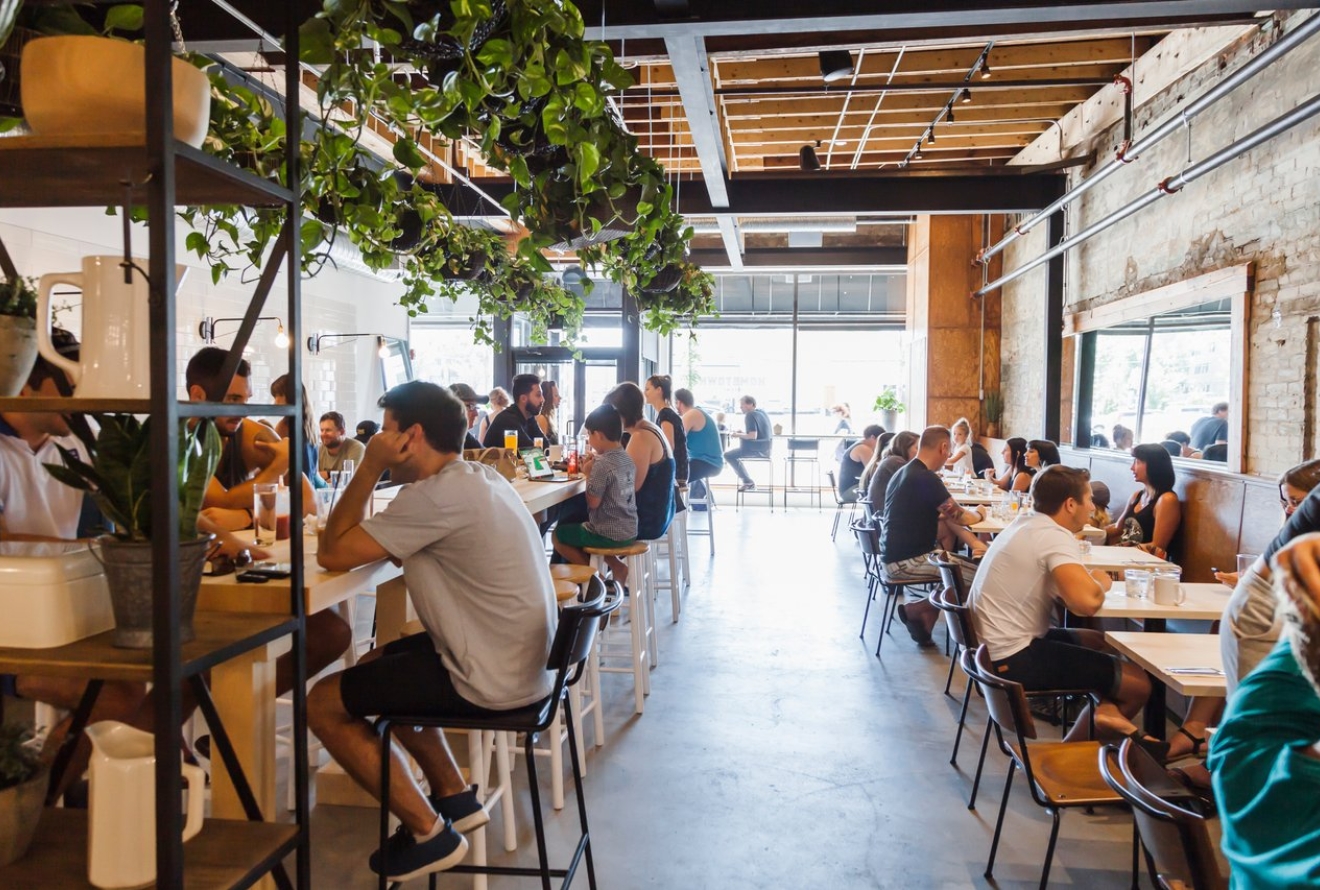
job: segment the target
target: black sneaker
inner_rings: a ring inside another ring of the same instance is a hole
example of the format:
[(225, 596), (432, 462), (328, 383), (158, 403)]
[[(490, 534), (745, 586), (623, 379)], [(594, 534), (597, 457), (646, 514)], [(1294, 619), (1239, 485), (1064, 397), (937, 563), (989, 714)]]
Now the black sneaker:
[[(419, 876), (448, 869), (458, 864), (467, 855), (468, 843), (465, 837), (456, 831), (448, 820), (441, 817), (442, 823), (435, 835), (425, 840), (419, 840), (402, 825), (386, 842), (388, 865), (387, 879), (392, 882), (409, 880)], [(379, 875), (381, 871), (382, 851), (378, 850), (370, 855), (369, 862), (371, 869)]]
[(907, 615), (905, 604), (899, 603), (896, 608), (897, 617), (907, 630), (912, 640), (925, 649), (935, 644), (931, 636), (918, 622), (910, 621)]
[(428, 799), (432, 807), (440, 816), (449, 820), (456, 831), (463, 833), (482, 827), (490, 821), (489, 814), (478, 797), (477, 786), (473, 785), (461, 792), (445, 797), (430, 795)]

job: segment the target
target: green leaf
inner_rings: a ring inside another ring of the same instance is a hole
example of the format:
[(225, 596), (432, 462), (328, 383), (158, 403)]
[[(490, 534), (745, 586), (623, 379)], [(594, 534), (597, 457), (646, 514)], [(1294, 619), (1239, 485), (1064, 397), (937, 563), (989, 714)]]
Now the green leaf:
[(300, 60), (306, 63), (316, 65), (328, 65), (335, 59), (334, 38), (330, 24), (325, 18), (314, 17), (305, 21), (299, 28)]
[(393, 155), (396, 161), (410, 169), (416, 170), (426, 165), (426, 160), (413, 140), (408, 138), (400, 138), (393, 147)]
[(138, 31), (143, 28), (144, 14), (142, 6), (125, 4), (110, 7), (106, 14), (104, 30), (107, 34), (117, 30), (131, 32)]

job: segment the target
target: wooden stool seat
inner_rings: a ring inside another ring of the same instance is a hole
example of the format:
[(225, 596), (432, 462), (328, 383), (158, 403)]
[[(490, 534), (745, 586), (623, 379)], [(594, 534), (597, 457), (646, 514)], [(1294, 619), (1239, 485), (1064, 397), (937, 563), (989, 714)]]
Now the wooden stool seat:
[(561, 604), (574, 599), (579, 595), (579, 586), (574, 582), (562, 579), (554, 579), (554, 585), (557, 601)]
[(611, 557), (623, 558), (645, 554), (649, 551), (649, 544), (644, 541), (637, 541), (631, 544), (618, 547), (584, 547), (584, 551), (590, 554)]
[(589, 581), (595, 574), (594, 569), (589, 565), (561, 564), (550, 565), (551, 578), (557, 581), (566, 581), (580, 585)]

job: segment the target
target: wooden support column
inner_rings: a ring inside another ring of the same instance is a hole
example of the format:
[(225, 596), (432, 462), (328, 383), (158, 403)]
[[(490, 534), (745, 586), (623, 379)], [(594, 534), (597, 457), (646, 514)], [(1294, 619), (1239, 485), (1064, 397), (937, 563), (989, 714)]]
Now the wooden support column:
[[(975, 255), (984, 245), (984, 216), (920, 216), (910, 229), (908, 270), (907, 327), (909, 338), (909, 384), (906, 399), (908, 410), (902, 426), (919, 432), (925, 425), (948, 425), (964, 415), (971, 422), (974, 435), (985, 435), (985, 425), (982, 413), (984, 392), (1000, 388), (1000, 361), (1001, 299), (998, 291), (979, 299), (970, 294), (982, 285), (980, 267), (974, 263)], [(1000, 218), (994, 219), (989, 236), (992, 243), (1001, 236)]]

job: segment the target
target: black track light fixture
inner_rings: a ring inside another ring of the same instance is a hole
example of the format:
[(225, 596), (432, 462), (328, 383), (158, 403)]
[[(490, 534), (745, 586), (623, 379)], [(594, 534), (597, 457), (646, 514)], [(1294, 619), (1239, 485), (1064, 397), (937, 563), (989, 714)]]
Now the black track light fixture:
[(947, 121), (950, 123), (955, 123), (956, 121), (954, 109), (951, 104), (948, 108), (945, 116)]
[(824, 50), (819, 53), (820, 70), (823, 80), (828, 84), (851, 77), (855, 71), (853, 59), (850, 50)]
[(809, 145), (804, 145), (800, 150), (799, 155), (800, 159), (799, 164), (801, 170), (806, 171), (818, 171), (823, 168), (817, 156), (816, 149), (821, 143), (817, 141), (816, 146)]
[(935, 145), (937, 141), (936, 138), (936, 133), (934, 124), (933, 123), (926, 136), (926, 141), (931, 145)]
[(922, 146), (920, 142), (915, 148), (912, 154), (912, 159), (922, 159), (924, 155), (923, 156)]
[(979, 75), (982, 80), (990, 78), (992, 75), (992, 71), (988, 61), (988, 56), (986, 61), (981, 64)]
[(972, 94), (970, 89), (964, 88), (961, 92), (959, 100), (963, 104), (970, 104), (972, 100)]

